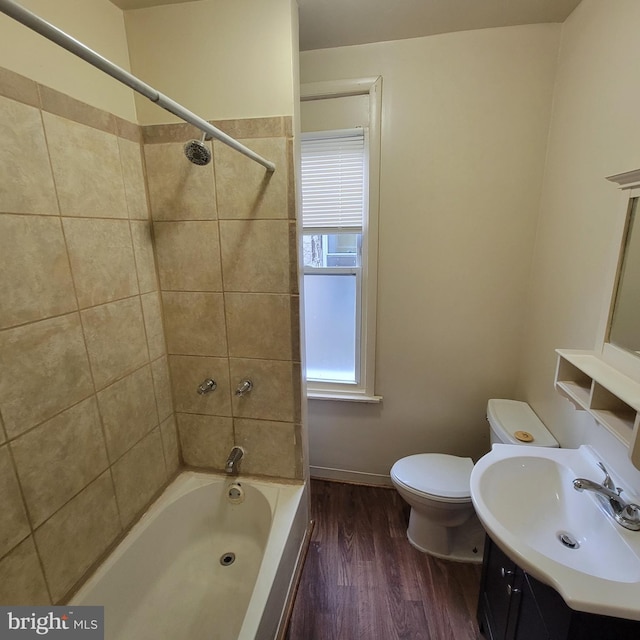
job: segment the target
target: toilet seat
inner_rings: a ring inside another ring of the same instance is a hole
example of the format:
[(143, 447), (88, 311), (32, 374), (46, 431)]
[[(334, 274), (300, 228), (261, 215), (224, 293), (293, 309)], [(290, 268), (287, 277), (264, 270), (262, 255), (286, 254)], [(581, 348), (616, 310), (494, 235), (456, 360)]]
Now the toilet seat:
[(470, 477), (473, 466), (472, 458), (464, 458), (445, 454), (428, 453), (412, 455), (398, 460), (391, 469), (391, 477), (408, 491), (418, 496), (425, 496), (436, 501), (462, 503), (471, 501), (470, 490)]

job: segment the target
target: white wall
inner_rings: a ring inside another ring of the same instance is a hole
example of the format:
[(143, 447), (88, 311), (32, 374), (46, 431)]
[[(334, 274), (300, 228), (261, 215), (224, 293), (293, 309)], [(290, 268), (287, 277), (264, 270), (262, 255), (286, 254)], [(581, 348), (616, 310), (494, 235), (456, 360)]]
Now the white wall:
[[(609, 266), (614, 245), (614, 217), (620, 213), (621, 193), (604, 177), (640, 167), (640, 131), (638, 121), (640, 94), (638, 79), (640, 4), (635, 0), (583, 0), (563, 26), (548, 153), (527, 314), (528, 322), (525, 338), (525, 354), (521, 368), (520, 391), (564, 446), (575, 446), (583, 442), (604, 446), (612, 441), (607, 434), (555, 392), (552, 385), (555, 362), (555, 347), (593, 349), (596, 345), (603, 308), (610, 294)], [(618, 450), (624, 459), (624, 451), (612, 444), (611, 451)]]
[[(297, 64), (297, 6), (294, 0), (203, 0), (124, 12), (133, 72), (140, 78), (205, 119), (243, 118), (292, 115), (297, 88), (294, 84), (294, 68)], [(178, 121), (175, 117), (142, 97), (135, 96), (140, 124), (158, 124)]]
[(439, 451), (478, 457), (489, 447), (484, 407), (490, 397), (514, 397), (525, 315), (524, 306), (535, 232), (560, 29), (556, 24), (482, 30), (390, 42), (305, 52), (300, 55), (301, 83), (382, 75), (383, 79), (377, 365), (376, 393), (385, 397), (381, 406), (311, 400), (309, 410), (310, 459), (312, 466), (386, 475), (395, 459), (414, 452)]
[[(0, 13), (0, 66), (21, 74), (91, 105), (105, 110), (134, 122), (136, 117), (132, 91), (80, 59), (5, 15)], [(20, 0), (21, 5), (40, 16), (126, 70), (130, 71), (123, 12), (107, 0)]]
[[(297, 92), (297, 6), (295, 0), (204, 0), (123, 12), (108, 0), (19, 0), (22, 5), (82, 42), (97, 52), (206, 119), (242, 118), (293, 115)], [(132, 91), (95, 68), (8, 17), (0, 13), (0, 65), (89, 104), (141, 124), (155, 124), (179, 121), (175, 117)]]

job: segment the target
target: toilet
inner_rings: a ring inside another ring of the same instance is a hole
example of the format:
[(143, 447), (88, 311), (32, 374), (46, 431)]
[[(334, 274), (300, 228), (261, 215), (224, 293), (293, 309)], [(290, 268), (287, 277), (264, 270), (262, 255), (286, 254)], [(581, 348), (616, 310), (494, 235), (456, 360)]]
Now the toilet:
[[(423, 453), (402, 458), (393, 465), (390, 474), (393, 485), (411, 508), (407, 537), (410, 543), (419, 550), (437, 557), (466, 562), (481, 562), (484, 533), (473, 507), (470, 494), (470, 477), (473, 466), (473, 459), (438, 453)], [(503, 399), (490, 399), (487, 406), (487, 419), (490, 424), (490, 444), (501, 443), (528, 446), (559, 447), (558, 443), (526, 402)]]

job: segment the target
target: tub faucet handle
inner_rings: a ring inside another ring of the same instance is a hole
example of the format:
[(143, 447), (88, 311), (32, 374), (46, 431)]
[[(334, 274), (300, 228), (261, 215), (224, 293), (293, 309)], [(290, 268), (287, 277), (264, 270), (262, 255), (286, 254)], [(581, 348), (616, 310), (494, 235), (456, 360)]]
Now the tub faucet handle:
[(203, 381), (199, 386), (197, 390), (198, 394), (203, 395), (215, 390), (217, 386), (217, 384), (213, 379), (209, 378)]
[(250, 379), (245, 379), (240, 382), (234, 394), (239, 397), (243, 396), (252, 390), (253, 384)]

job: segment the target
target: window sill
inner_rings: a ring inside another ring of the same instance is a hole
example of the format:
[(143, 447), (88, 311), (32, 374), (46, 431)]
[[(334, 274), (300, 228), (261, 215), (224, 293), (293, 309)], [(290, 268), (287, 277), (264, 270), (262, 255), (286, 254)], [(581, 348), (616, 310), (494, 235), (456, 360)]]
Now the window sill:
[(338, 401), (343, 401), (378, 404), (382, 402), (382, 396), (375, 396), (357, 393), (346, 393), (334, 391), (307, 390), (307, 397), (309, 400)]

